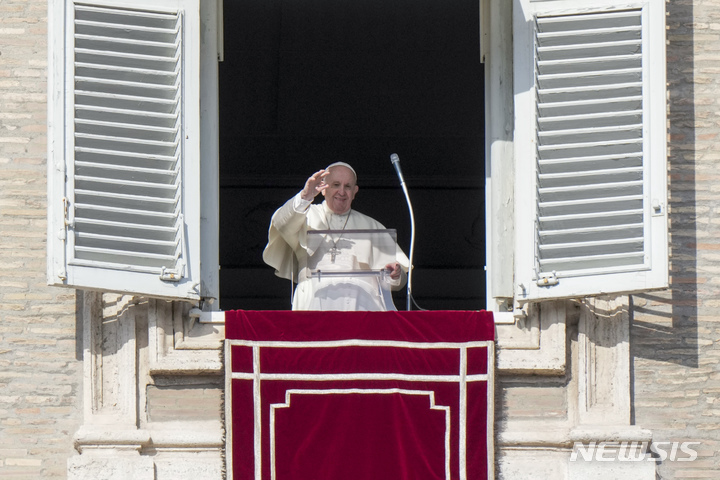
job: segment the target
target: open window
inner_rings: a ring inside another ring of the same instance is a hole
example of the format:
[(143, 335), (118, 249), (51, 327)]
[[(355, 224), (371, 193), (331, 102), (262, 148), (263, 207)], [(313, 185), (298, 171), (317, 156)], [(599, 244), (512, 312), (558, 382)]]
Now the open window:
[[(435, 1), (399, 0), (393, 2), (316, 0), (224, 1), (224, 59), (220, 66), (220, 244), (222, 309), (277, 310), (291, 308), (291, 285), (261, 261), (272, 213), (300, 190), (310, 174), (339, 159), (352, 164), (359, 174), (359, 192), (352, 207), (397, 231), (399, 244), (409, 254), (410, 224), (407, 205), (389, 156), (398, 153), (415, 212), (416, 234), (412, 293), (420, 308), (474, 310), (485, 308), (485, 280), (483, 70), (479, 55), (478, 0)], [(398, 309), (407, 304), (404, 291), (393, 292)]]
[[(412, 188), (426, 189), (413, 199), (438, 216), (422, 232), (428, 243), (417, 254), (428, 253), (427, 291), (448, 294), (427, 308), (484, 308), (484, 262), (492, 266), (491, 276), (511, 285), (489, 291), (488, 297), (527, 301), (645, 290), (667, 286), (667, 253), (664, 5), (630, 1), (619, 6), (608, 1), (517, 0), (502, 12), (507, 23), (512, 15), (512, 52), (507, 56), (514, 77), (512, 99), (513, 119), (487, 114), (490, 122), (514, 123), (510, 152), (513, 173), (506, 182), (502, 168), (482, 171), (483, 119), (445, 124), (441, 140), (430, 149), (396, 122), (381, 130), (394, 129), (421, 162)], [(48, 281), (55, 285), (191, 300), (219, 297), (219, 200), (223, 187), (238, 203), (279, 188), (282, 201), (296, 192), (309, 169), (297, 162), (278, 164), (247, 161), (246, 150), (237, 150), (237, 163), (257, 170), (220, 174), (218, 146), (218, 2), (194, 0), (50, 1), (49, 17)], [(389, 177), (362, 178), (385, 200), (367, 205), (370, 215), (382, 214), (394, 203), (401, 215), (406, 211), (385, 153), (367, 155), (358, 147), (364, 136), (340, 131), (359, 145), (349, 150), (372, 171), (388, 170)], [(482, 97), (461, 98), (430, 74), (398, 76), (391, 61), (393, 76), (377, 75), (377, 84), (361, 85), (372, 92), (381, 91), (392, 78), (398, 88), (389, 94), (405, 94), (407, 81), (418, 79), (467, 110), (482, 112)], [(234, 253), (248, 240), (249, 227), (265, 232), (270, 216), (253, 207), (241, 218), (226, 243)], [(241, 259), (225, 269), (229, 284), (254, 285), (271, 270)], [(470, 48), (448, 54), (446, 46), (431, 46), (447, 72), (480, 59), (475, 37)], [(487, 212), (489, 227), (482, 229), (483, 172), (504, 194)], [(311, 141), (333, 145), (315, 131), (323, 126), (296, 117), (296, 124)], [(455, 17), (448, 17), (436, 38), (445, 38), (458, 18), (471, 18), (465, 5)], [(473, 88), (481, 88), (482, 66), (461, 78)], [(247, 141), (265, 141), (278, 150), (280, 144), (263, 131)], [(447, 7), (421, 14), (420, 22), (434, 20)], [(242, 119), (257, 129), (263, 117), (242, 114)], [(240, 248), (261, 249), (265, 240), (259, 236)], [(446, 233), (459, 247), (436, 241), (437, 232)], [(436, 133), (434, 112), (421, 127)], [(247, 308), (245, 292), (231, 308)], [(441, 206), (431, 195), (450, 200), (450, 207)], [(290, 82), (284, 94), (291, 96), (299, 90)], [(270, 212), (282, 202), (274, 200), (263, 207)], [(447, 162), (454, 158), (459, 168), (448, 171)], [(505, 160), (490, 150), (491, 163)], [(398, 19), (415, 22), (414, 17), (400, 13)], [(450, 269), (444, 251), (453, 252)], [(485, 260), (485, 236), (491, 248)], [(302, 21), (291, 32), (302, 34)], [(338, 81), (336, 95), (347, 88)], [(423, 49), (412, 58), (428, 57)], [(460, 107), (440, 111), (458, 114)], [(275, 156), (287, 158), (286, 147)], [(341, 131), (343, 121), (330, 124)], [(505, 239), (499, 231), (514, 231)], [(376, 61), (375, 50), (365, 59)], [(451, 226), (466, 228), (459, 235)], [(453, 297), (463, 287), (463, 298)], [(268, 54), (260, 48), (249, 53)], [(500, 204), (513, 206), (507, 213)]]

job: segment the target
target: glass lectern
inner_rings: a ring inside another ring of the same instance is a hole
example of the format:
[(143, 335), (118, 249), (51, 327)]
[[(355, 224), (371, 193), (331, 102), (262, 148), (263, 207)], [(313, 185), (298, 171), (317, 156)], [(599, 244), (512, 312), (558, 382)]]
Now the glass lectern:
[(307, 232), (308, 272), (312, 280), (314, 296), (310, 310), (373, 311), (381, 311), (396, 310), (392, 300), (391, 290), (393, 286), (399, 286), (401, 279), (392, 279), (386, 266), (397, 261), (398, 248), (395, 229), (384, 229), (380, 230), (316, 230)]

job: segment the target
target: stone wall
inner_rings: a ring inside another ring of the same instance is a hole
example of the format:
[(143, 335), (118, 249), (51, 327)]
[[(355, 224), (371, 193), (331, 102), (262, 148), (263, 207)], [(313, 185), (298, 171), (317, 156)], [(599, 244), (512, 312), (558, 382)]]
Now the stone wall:
[(209, 324), (192, 321), (189, 315), (189, 304), (113, 294), (104, 294), (84, 292), (82, 313), (78, 321), (83, 325), (84, 372), (83, 376), (85, 393), (83, 423), (72, 439), (77, 452), (68, 461), (68, 480), (125, 480), (132, 471), (132, 480), (170, 480), (219, 479), (223, 477), (223, 397), (224, 381), (221, 354), (224, 325)]
[(78, 341), (75, 291), (46, 287), (45, 272), (46, 200), (46, 127), (47, 0), (1, 0), (0, 5), (0, 478), (24, 479), (65, 478), (68, 459), (73, 453), (72, 437), (82, 421), (82, 348)]
[(669, 106), (669, 195), (671, 266), (671, 287), (669, 291), (633, 296), (631, 353), (634, 369), (634, 418), (637, 423), (652, 430), (655, 442), (698, 442), (698, 459), (692, 462), (663, 461), (658, 470), (661, 479), (717, 478), (720, 467), (720, 280), (720, 38), (720, 2), (714, 0), (670, 1), (667, 7), (667, 71)]

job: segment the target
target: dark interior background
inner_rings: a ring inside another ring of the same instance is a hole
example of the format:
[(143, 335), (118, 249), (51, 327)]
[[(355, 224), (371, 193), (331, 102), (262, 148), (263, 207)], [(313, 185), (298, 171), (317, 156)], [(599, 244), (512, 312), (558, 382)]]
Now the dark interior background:
[[(357, 0), (349, 3), (332, 0), (224, 0), (224, 60), (220, 65), (220, 271), (222, 309), (290, 309), (290, 282), (279, 278), (261, 261), (270, 218), (275, 209), (300, 190), (310, 174), (337, 160), (351, 163), (358, 173), (360, 190), (352, 207), (397, 230), (400, 246), (410, 254), (410, 219), (405, 198), (389, 157), (397, 152), (415, 212), (416, 231), (412, 296), (423, 309), (485, 309), (485, 287), (483, 71), (479, 56), (478, 0)], [(406, 309), (405, 291), (395, 293), (397, 309)]]

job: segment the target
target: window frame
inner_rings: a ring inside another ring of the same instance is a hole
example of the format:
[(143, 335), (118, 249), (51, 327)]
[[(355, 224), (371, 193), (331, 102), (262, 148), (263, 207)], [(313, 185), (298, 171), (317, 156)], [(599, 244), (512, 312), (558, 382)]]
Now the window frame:
[[(516, 0), (512, 3), (483, 0), (481, 6), (483, 32), (481, 54), (486, 64), (486, 113), (487, 121), (486, 169), (488, 309), (494, 310), (529, 301), (635, 291), (666, 287), (668, 283), (666, 181), (664, 6), (641, 2), (618, 3), (610, 1)], [(652, 253), (652, 272), (605, 276), (603, 280), (615, 288), (600, 287), (597, 276), (573, 279), (570, 288), (521, 295), (517, 286), (527, 280), (532, 262), (528, 262), (528, 228), (528, 218), (533, 218), (527, 207), (528, 174), (520, 160), (527, 151), (527, 125), (523, 126), (519, 113), (530, 104), (518, 90), (518, 74), (528, 75), (533, 50), (526, 48), (529, 30), (524, 14), (609, 10), (628, 7), (643, 8), (648, 16), (649, 34), (643, 41), (650, 54), (649, 61), (653, 66), (652, 76), (657, 87), (651, 88), (648, 109), (650, 135), (649, 156), (657, 161), (650, 170), (651, 196), (646, 203), (658, 205), (661, 211), (652, 220), (658, 226), (649, 239)], [(184, 45), (200, 64), (191, 88), (197, 88), (197, 96), (184, 91), (184, 102), (194, 108), (199, 119), (197, 155), (183, 172), (185, 177), (199, 180), (196, 187), (183, 189), (186, 203), (196, 208), (197, 214), (185, 219), (194, 231), (187, 239), (195, 259), (190, 268), (193, 288), (182, 292), (147, 288), (126, 272), (114, 271), (110, 281), (101, 269), (77, 280), (66, 273), (65, 191), (67, 126), (65, 97), (69, 86), (65, 75), (67, 38), (63, 32), (68, 24), (66, 9), (72, 0), (49, 0), (48, 192), (48, 284), (188, 300), (217, 299), (219, 295), (218, 209), (219, 205), (218, 114), (217, 59), (221, 51), (222, 1), (162, 0), (168, 6), (200, 4), (195, 40)], [(142, 0), (92, 0), (94, 4), (117, 6), (146, 6)], [(512, 72), (515, 78), (514, 86), (499, 80)]]

